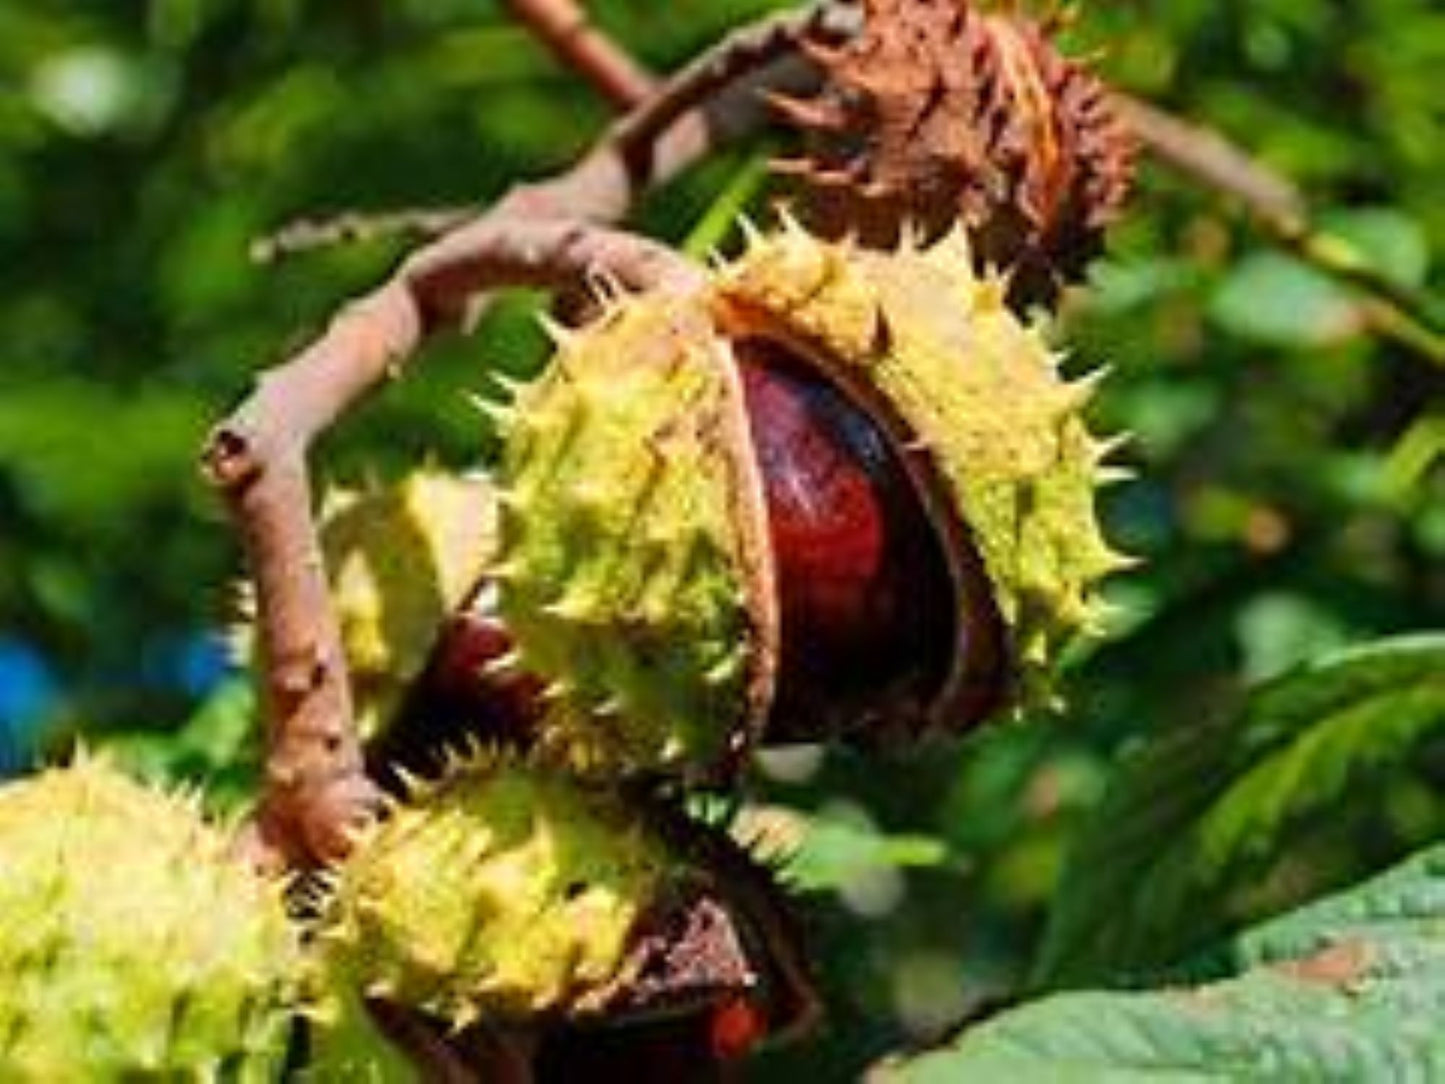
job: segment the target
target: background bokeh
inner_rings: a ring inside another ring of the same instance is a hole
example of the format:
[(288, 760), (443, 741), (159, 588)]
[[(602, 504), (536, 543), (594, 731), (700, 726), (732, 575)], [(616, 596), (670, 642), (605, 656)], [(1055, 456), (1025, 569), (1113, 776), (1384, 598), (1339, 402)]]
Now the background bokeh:
[[(435, 0), (325, 4), (291, 0), (156, 0), (143, 4), (32, 0), (0, 4), (0, 670), (0, 770), (15, 771), (76, 739), (113, 746), (149, 773), (206, 780), (222, 805), (245, 793), (254, 743), (247, 684), (228, 669), (222, 643), (238, 575), (236, 544), (193, 466), (206, 426), (244, 391), (254, 371), (311, 335), (341, 300), (382, 276), (405, 246), (393, 239), (346, 245), (260, 267), (248, 257), (251, 241), (291, 219), (339, 210), (484, 203), (514, 181), (565, 166), (606, 120), (606, 107), (488, 3)], [(829, 1080), (1021, 987), (1073, 829), (1103, 793), (1115, 754), (1133, 740), (1228, 714), (1246, 688), (1326, 649), (1439, 623), (1445, 615), (1445, 369), (1382, 333), (1378, 305), (1279, 251), (1219, 197), (1146, 163), (1134, 205), (1087, 289), (1069, 300), (1061, 330), (1079, 369), (1111, 366), (1096, 425), (1135, 434), (1125, 457), (1139, 474), (1102, 501), (1112, 535), (1145, 564), (1110, 588), (1119, 612), (1109, 638), (1072, 659), (1067, 713), (886, 760), (806, 750), (771, 759), (755, 786), (758, 816), (803, 846), (793, 876), (806, 889), (833, 1015), (824, 1039), (763, 1069)], [(1120, 85), (1227, 133), (1304, 187), (1321, 224), (1445, 321), (1445, 96), (1445, 12), (1431, 0), (1100, 0), (1085, 7), (1069, 38)], [(319, 468), (329, 480), (392, 476), (427, 456), (456, 466), (485, 461), (492, 444), (462, 395), (493, 364), (524, 372), (543, 356), (529, 298), (515, 297), (473, 337), (432, 348), (421, 366), (324, 442)], [(593, 3), (596, 18), (660, 71), (769, 4), (756, 0)], [(647, 201), (636, 220), (664, 238), (721, 237), (719, 199), (764, 205), (759, 146), (723, 155)], [(1416, 778), (1332, 860), (1300, 874), (1308, 887), (1350, 876), (1438, 832), (1444, 811), (1429, 773)], [(1280, 904), (1266, 893), (1251, 905), (1262, 915)]]

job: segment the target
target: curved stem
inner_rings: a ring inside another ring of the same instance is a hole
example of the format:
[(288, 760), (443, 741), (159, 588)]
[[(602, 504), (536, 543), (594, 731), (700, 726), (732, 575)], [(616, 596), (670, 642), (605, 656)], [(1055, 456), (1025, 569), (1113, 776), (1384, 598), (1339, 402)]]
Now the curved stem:
[(251, 259), (256, 263), (267, 264), (310, 250), (385, 236), (405, 236), (422, 241), (433, 239), (471, 220), (477, 213), (476, 206), (405, 208), (372, 213), (348, 211), (325, 217), (305, 217), (294, 220), (252, 242), (250, 249)]
[(313, 517), (306, 459), (311, 441), (367, 392), (395, 373), (428, 333), (464, 320), (470, 300), (480, 291), (502, 285), (578, 286), (602, 271), (628, 287), (688, 287), (701, 275), (696, 267), (663, 246), (631, 235), (576, 222), (538, 221), (494, 213), (417, 252), (377, 291), (346, 308), (315, 343), (282, 365), (262, 375), (253, 393), (212, 432), (202, 458), (206, 474), (225, 496), (240, 532), (256, 587), (264, 708), (268, 723), (265, 790), (253, 824), (254, 859), (265, 865), (305, 865), (336, 860), (345, 854), (352, 831), (372, 813), (377, 795), (366, 777), (352, 710), (348, 672)]
[(202, 458), (207, 475), (227, 499), (256, 582), (264, 709), (268, 725), (265, 788), (248, 837), (252, 858), (260, 864), (300, 866), (344, 856), (355, 825), (370, 817), (377, 797), (364, 771), (349, 693), (349, 677), (320, 554), (306, 467), (310, 443), (356, 401), (388, 377), (397, 376), (420, 343), (438, 328), (454, 326), (476, 311), (479, 291), (504, 284), (554, 285), (579, 281), (600, 267), (627, 285), (686, 282), (692, 270), (664, 247), (582, 224), (579, 220), (614, 221), (626, 215), (639, 194), (705, 156), (719, 143), (753, 130), (768, 120), (758, 89), (804, 90), (818, 75), (794, 47), (800, 35), (849, 7), (827, 2), (800, 16), (788, 16), (733, 35), (657, 87), (652, 96), (618, 121), (577, 165), (550, 180), (514, 188), (491, 209), (418, 251), (382, 287), (345, 309), (316, 343), (261, 378), (254, 393), (212, 433)]

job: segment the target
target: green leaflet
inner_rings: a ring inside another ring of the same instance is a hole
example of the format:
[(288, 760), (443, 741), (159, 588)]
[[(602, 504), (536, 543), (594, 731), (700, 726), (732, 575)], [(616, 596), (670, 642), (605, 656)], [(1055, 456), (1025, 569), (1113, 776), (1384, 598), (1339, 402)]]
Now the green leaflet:
[(1242, 933), (1200, 960), (1200, 966), (1218, 965), (1234, 971), (1306, 956), (1346, 939), (1378, 943), (1406, 943), (1413, 937), (1445, 942), (1445, 844), (1436, 844), (1377, 876), (1349, 890), (1321, 899)]
[(1260, 883), (1293, 840), (1363, 793), (1378, 801), (1380, 785), (1428, 740), (1445, 735), (1445, 635), (1398, 638), (1331, 655), (1260, 688), (1238, 719), (1208, 723), (1157, 739), (1126, 761), (1096, 815), (1073, 848), (1037, 972), (1044, 985), (1081, 985), (1157, 968), (1200, 948), (1238, 920), (1233, 895)]
[(947, 1048), (881, 1067), (875, 1079), (913, 1083), (1016, 1080), (1079, 1081), (1206, 1080), (1435, 1080), (1445, 1073), (1445, 1032), (1439, 1028), (1445, 993), (1445, 845), (1437, 845), (1380, 876), (1242, 934), (1211, 957), (1252, 969), (1234, 978), (1193, 988), (1175, 986), (1148, 992), (1079, 992), (1053, 996), (1004, 1014), (966, 1033)]

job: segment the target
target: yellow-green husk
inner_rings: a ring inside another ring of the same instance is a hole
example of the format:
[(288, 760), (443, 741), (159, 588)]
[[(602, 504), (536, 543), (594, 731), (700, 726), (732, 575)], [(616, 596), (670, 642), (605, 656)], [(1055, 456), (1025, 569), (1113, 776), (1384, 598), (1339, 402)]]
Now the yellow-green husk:
[(959, 661), (948, 680), (959, 688), (972, 679), (961, 660), (978, 593), (964, 589), (963, 545), (976, 550), (1005, 639), (1007, 700), (1017, 704), (1053, 702), (1053, 677), (1064, 648), (1076, 634), (1098, 629), (1103, 610), (1094, 593), (1099, 578), (1129, 563), (1103, 539), (1094, 508), (1095, 491), (1113, 472), (1101, 463), (1115, 443), (1091, 437), (1082, 416), (1096, 380), (1066, 380), (1040, 326), (1023, 320), (1006, 306), (1004, 280), (976, 273), (962, 232), (928, 246), (877, 252), (819, 240), (789, 223), (714, 272), (707, 287), (688, 294), (646, 293), (609, 301), (601, 319), (562, 340), (553, 363), (504, 417), (505, 457), (499, 481), (501, 611), (519, 644), (515, 664), (549, 679), (556, 703), (549, 743), (585, 748), (588, 756), (648, 771), (708, 767), (756, 734), (772, 693), (778, 633), (766, 521), (736, 376), (733, 347), (750, 337), (773, 341), (843, 388), (905, 451), (921, 496), (949, 546), (958, 590)]
[(551, 681), (548, 695), (564, 709), (552, 715), (555, 744), (577, 744), (587, 761), (704, 775), (726, 760), (757, 717), (770, 681), (771, 589), (758, 482), (749, 458), (741, 395), (726, 343), (715, 336), (703, 297), (660, 292), (619, 298), (587, 328), (563, 337), (553, 361), (537, 382), (521, 391), (505, 427), (506, 445), (499, 480), (501, 553), (492, 573), (500, 582), (500, 611), (518, 646), (518, 665)]
[(496, 511), (490, 484), (483, 477), (450, 475), (434, 470), (418, 470), (387, 487), (332, 491), (324, 503), (321, 538), (350, 672), (358, 722), (364, 736), (374, 736), (386, 726), (412, 681), (420, 674), (443, 623), (475, 590), (495, 547)]
[(0, 787), (0, 1079), (28, 1081), (171, 1079), (272, 1080), (280, 1067), (297, 989), (297, 951), (276, 884), (263, 881), (230, 855), (227, 837), (203, 821), (194, 801), (134, 783), (104, 761), (88, 760)]
[(363, 838), (341, 871), (323, 936), (328, 972), (347, 989), (416, 1009), (458, 1029), (479, 1019), (520, 1020), (552, 1013), (575, 1015), (597, 1010), (627, 979), (625, 958), (636, 923), (683, 874), (655, 829), (614, 789), (582, 782), (537, 763), (485, 755), (454, 766), (440, 783), (424, 785)]

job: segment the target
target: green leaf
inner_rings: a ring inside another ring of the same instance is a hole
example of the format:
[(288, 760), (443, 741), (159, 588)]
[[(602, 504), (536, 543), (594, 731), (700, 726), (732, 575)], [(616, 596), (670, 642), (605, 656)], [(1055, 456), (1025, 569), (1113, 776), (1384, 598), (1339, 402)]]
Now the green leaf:
[(890, 835), (882, 833), (866, 821), (853, 820), (833, 809), (826, 808), (810, 819), (796, 851), (787, 864), (788, 873), (804, 891), (839, 889), (879, 868), (888, 867), (897, 868), (938, 866), (946, 857), (946, 849), (940, 840), (924, 835)]
[(1424, 283), (1429, 267), (1429, 243), (1419, 223), (1397, 209), (1389, 207), (1371, 207), (1334, 210), (1321, 215), (1320, 225), (1331, 239), (1348, 246), (1354, 256), (1400, 286), (1419, 287)]
[(1046, 985), (1077, 985), (1148, 971), (1203, 947), (1231, 926), (1292, 900), (1252, 900), (1306, 834), (1384, 798), (1384, 783), (1430, 739), (1445, 736), (1445, 634), (1399, 638), (1332, 655), (1259, 688), (1238, 718), (1204, 723), (1155, 739), (1124, 760), (1102, 804), (1079, 837), (1067, 863), (1037, 973)]
[(1445, 915), (1445, 844), (1437, 844), (1349, 890), (1326, 897), (1249, 930), (1195, 962), (1196, 969), (1236, 972), (1259, 966), (1315, 955), (1339, 944), (1365, 942), (1380, 946), (1405, 942), (1425, 935), (1445, 944), (1445, 928), (1440, 924)]
[(701, 259), (720, 249), (737, 227), (740, 216), (764, 187), (769, 176), (767, 156), (755, 153), (745, 158), (734, 172), (723, 189), (689, 232), (681, 247), (686, 254)]
[(145, 503), (163, 501), (190, 482), (192, 460), (208, 421), (206, 402), (190, 391), (158, 387), (141, 396), (118, 393), (71, 376), (32, 386), (0, 385), (0, 475), (11, 479), (24, 506), (73, 528), (88, 528), (124, 536), (134, 530), (131, 519)]
[(1052, 997), (1008, 1014), (968, 1034), (955, 1046), (879, 1072), (876, 1080), (914, 1083), (1016, 1080), (1079, 1081), (1210, 1080), (1436, 1080), (1445, 1072), (1445, 1037), (1437, 1023), (1445, 1008), (1444, 947), (1422, 941), (1371, 956), (1369, 950), (1343, 946), (1287, 968), (1265, 968), (1241, 978), (1186, 991), (1147, 993), (1076, 993)]
[(894, 907), (902, 891), (901, 870), (940, 867), (949, 861), (949, 849), (943, 840), (924, 834), (888, 834), (879, 829), (861, 808), (850, 803), (832, 803), (810, 814), (781, 806), (755, 806), (748, 809), (741, 822), (741, 835), (769, 841), (787, 856), (781, 867), (790, 886), (804, 892), (836, 892), (852, 910), (865, 914), (881, 914)]
[(1241, 608), (1236, 623), (1242, 658), (1242, 671), (1250, 681), (1260, 681), (1278, 676), (1294, 665), (1344, 646), (1348, 639), (1347, 633), (1334, 613), (1315, 599), (1301, 594), (1271, 591), (1260, 594)]
[(1363, 329), (1357, 308), (1348, 291), (1323, 273), (1291, 257), (1273, 252), (1260, 252), (1244, 258), (1221, 285), (1210, 302), (1210, 315), (1222, 328), (1245, 339), (1273, 346), (1290, 347), (1331, 344), (1350, 338)]
[(250, 679), (236, 675), (221, 683), (179, 727), (129, 730), (108, 736), (99, 746), (130, 770), (148, 780), (169, 785), (202, 785), (208, 806), (216, 810), (238, 810), (253, 800), (259, 759), (257, 715), (254, 690)]
[(1245, 933), (1218, 955), (1235, 966), (1251, 968), (1234, 978), (1193, 988), (1178, 986), (1147, 992), (1080, 992), (1053, 996), (1006, 1013), (962, 1034), (946, 1048), (881, 1067), (874, 1080), (918, 1084), (1010, 1080), (1095, 1081), (1290, 1079), (1295, 1080), (1435, 1080), (1445, 1074), (1445, 1032), (1438, 1025), (1445, 998), (1445, 845), (1438, 845), (1377, 878)]

